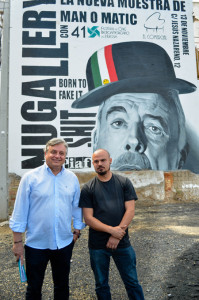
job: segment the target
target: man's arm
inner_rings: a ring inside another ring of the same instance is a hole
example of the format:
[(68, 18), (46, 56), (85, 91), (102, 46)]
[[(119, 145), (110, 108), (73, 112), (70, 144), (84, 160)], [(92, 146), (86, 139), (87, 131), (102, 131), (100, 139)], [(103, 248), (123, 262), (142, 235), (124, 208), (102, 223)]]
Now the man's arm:
[[(119, 227), (123, 227), (126, 226), (126, 229), (131, 222), (134, 216), (135, 212), (135, 200), (131, 200), (129, 201), (125, 201), (125, 208), (126, 210), (124, 215), (119, 225)], [(120, 240), (116, 238), (112, 235), (109, 239), (106, 246), (108, 247), (106, 248), (116, 249), (118, 245)]]
[(80, 191), (80, 187), (79, 182), (77, 178), (76, 176), (74, 181), (75, 187), (75, 191), (73, 203), (72, 208), (73, 226), (74, 227), (73, 238), (74, 242), (76, 242), (80, 235), (80, 230), (82, 230), (86, 226), (83, 222), (83, 213), (82, 208), (79, 207)]
[(134, 217), (135, 213), (135, 200), (131, 200), (129, 201), (125, 201), (125, 213), (119, 225), (121, 227), (123, 227), (125, 224), (127, 228), (128, 226), (131, 222)]
[(9, 221), (9, 226), (11, 229), (13, 233), (13, 252), (16, 257), (16, 262), (20, 258), (21, 260), (22, 265), (23, 263), (23, 257), (24, 249), (23, 245), (22, 236), (26, 229), (27, 221), (29, 210), (29, 199), (30, 187), (29, 183), (28, 176), (25, 174), (22, 178), (19, 185), (14, 206), (14, 211), (13, 209), (12, 215)]
[(105, 232), (110, 234), (114, 237), (120, 240), (125, 234), (125, 232), (126, 226), (121, 227), (120, 225), (115, 227), (110, 226), (103, 223), (94, 217), (93, 216), (93, 208), (83, 208), (83, 213), (86, 224), (96, 231), (100, 231)]

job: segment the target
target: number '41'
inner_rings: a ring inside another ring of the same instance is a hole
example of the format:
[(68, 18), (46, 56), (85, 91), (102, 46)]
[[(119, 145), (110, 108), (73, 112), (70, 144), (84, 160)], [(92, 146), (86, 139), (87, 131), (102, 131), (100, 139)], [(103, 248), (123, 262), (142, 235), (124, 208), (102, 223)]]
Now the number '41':
[(81, 33), (82, 30), (83, 38), (85, 38), (85, 26), (79, 29), (79, 27), (76, 27), (72, 33), (70, 34), (73, 36), (78, 37), (76, 38), (80, 37)]

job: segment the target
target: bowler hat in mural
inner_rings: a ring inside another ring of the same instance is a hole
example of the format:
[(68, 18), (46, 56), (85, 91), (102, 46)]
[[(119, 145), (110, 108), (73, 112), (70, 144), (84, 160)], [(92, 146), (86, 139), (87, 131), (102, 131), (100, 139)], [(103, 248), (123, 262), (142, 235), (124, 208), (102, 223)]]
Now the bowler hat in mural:
[(141, 93), (149, 92), (156, 93), (163, 89), (174, 89), (178, 90), (180, 94), (184, 94), (193, 92), (197, 89), (195, 85), (187, 81), (177, 78), (170, 57), (164, 49), (158, 45), (150, 42), (130, 41), (106, 46), (103, 48), (95, 52), (88, 60), (86, 72), (89, 92), (88, 92), (73, 102), (72, 107), (77, 108), (83, 108), (97, 106), (110, 97), (116, 94), (123, 93)]

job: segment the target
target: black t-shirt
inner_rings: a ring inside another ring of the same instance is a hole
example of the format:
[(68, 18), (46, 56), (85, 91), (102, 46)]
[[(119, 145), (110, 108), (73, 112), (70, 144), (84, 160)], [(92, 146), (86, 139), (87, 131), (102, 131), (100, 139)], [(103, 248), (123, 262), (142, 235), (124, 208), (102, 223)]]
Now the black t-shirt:
[[(96, 177), (84, 185), (81, 191), (79, 206), (87, 208), (93, 208), (93, 216), (99, 220), (103, 223), (112, 226), (118, 226), (122, 219), (125, 212), (125, 201), (137, 200), (137, 196), (135, 192), (134, 188), (131, 182), (128, 178), (119, 175), (113, 174), (110, 180), (106, 182), (102, 182)], [(101, 249), (105, 248), (108, 240), (110, 236), (110, 234), (103, 232), (97, 231), (89, 227), (89, 248), (96, 249)], [(129, 237), (127, 228), (126, 234), (123, 238), (118, 244), (118, 248), (124, 248), (130, 246)]]

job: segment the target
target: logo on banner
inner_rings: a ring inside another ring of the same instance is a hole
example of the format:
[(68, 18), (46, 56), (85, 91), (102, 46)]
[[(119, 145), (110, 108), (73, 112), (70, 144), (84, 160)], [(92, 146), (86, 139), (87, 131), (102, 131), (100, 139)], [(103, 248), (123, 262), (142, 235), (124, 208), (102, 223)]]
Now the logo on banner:
[(143, 34), (143, 39), (154, 40), (167, 40), (167, 38), (165, 34), (164, 33), (165, 19), (162, 18), (160, 13), (158, 12), (156, 13), (154, 13), (147, 18), (144, 25), (146, 32), (147, 33)]
[(95, 38), (96, 36), (100, 36), (100, 33), (98, 29), (98, 26), (94, 26), (91, 28), (88, 27), (87, 30), (90, 35), (89, 38)]
[(156, 32), (160, 31), (160, 30), (164, 32), (164, 28), (165, 20), (161, 18), (161, 14), (159, 13), (155, 13), (153, 14), (149, 17), (147, 19), (144, 26), (146, 29), (147, 30), (152, 30)]

